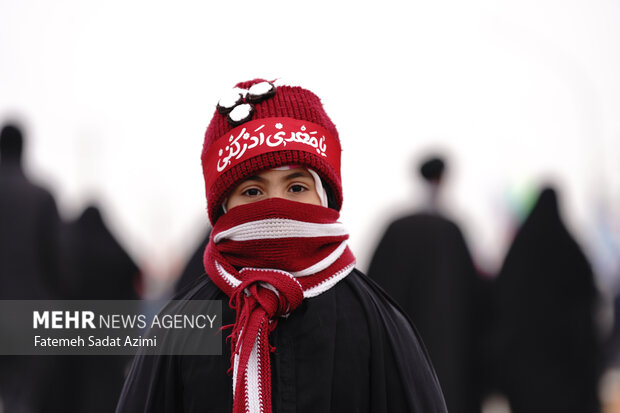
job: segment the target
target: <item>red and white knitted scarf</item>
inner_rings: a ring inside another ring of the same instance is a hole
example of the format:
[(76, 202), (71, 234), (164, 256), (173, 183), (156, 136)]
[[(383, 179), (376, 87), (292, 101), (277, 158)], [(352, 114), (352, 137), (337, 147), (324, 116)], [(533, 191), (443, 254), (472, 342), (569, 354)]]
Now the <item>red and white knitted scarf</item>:
[(235, 207), (217, 220), (204, 256), (205, 269), (211, 279), (230, 299), (230, 307), (236, 310), (236, 320), (231, 333), (231, 362), (233, 373), (233, 413), (263, 412), (271, 413), (271, 384), (270, 353), (274, 349), (269, 345), (268, 336), (275, 329), (279, 317), (287, 315), (300, 305), (304, 298), (314, 297), (328, 290), (352, 271), (355, 264), (355, 258), (347, 246), (348, 233), (342, 224), (337, 221), (339, 213), (335, 210), (320, 206), (299, 203), (278, 198)]

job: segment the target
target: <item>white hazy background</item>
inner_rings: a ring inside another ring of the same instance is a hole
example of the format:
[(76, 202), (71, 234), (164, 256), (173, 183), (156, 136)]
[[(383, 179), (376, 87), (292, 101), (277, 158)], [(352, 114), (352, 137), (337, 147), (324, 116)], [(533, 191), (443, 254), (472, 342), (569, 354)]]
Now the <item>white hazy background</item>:
[(64, 219), (74, 219), (90, 201), (97, 200), (114, 232), (156, 286), (167, 285), (178, 272), (201, 237), (207, 222), (200, 159), (203, 135), (220, 95), (240, 81), (255, 78), (282, 79), (317, 92), (339, 130), (343, 148), (344, 207), (341, 219), (351, 231), (351, 245), (362, 269), (366, 269), (379, 236), (392, 218), (422, 205), (425, 195), (422, 185), (412, 175), (413, 163), (437, 149), (449, 155), (449, 174), (443, 200), (446, 211), (460, 223), (480, 268), (493, 274), (498, 269), (510, 243), (519, 209), (543, 182), (554, 182), (560, 191), (562, 211), (569, 226), (593, 260), (601, 286), (608, 290), (618, 285), (618, 242), (620, 231), (620, 1), (484, 1), (384, 2), (203, 1), (199, 2), (43, 0), (0, 0), (0, 122), (16, 118), (26, 125), (25, 167), (30, 177), (52, 189)]

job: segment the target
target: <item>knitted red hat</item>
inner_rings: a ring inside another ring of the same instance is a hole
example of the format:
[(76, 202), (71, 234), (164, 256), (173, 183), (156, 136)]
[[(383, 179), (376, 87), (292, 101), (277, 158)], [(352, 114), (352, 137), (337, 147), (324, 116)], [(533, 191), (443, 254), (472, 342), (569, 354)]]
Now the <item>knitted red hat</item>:
[(238, 183), (262, 170), (288, 165), (304, 165), (316, 171), (333, 195), (335, 205), (330, 205), (339, 210), (342, 203), (342, 189), (340, 171), (340, 144), (336, 128), (324, 110), (320, 100), (315, 94), (300, 87), (277, 86), (260, 78), (237, 84), (230, 95), (220, 100), (215, 113), (206, 131), (201, 160), (204, 174), (208, 214), (213, 225), (221, 213), (221, 204)]

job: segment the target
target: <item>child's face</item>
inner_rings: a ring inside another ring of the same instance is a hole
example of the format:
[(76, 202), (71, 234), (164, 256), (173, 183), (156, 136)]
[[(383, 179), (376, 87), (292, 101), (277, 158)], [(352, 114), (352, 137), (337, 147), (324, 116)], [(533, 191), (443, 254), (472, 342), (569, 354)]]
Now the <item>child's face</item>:
[(274, 169), (263, 171), (254, 176), (248, 178), (239, 184), (231, 193), (228, 198), (226, 205), (226, 210), (230, 210), (236, 206), (247, 204), (270, 198), (277, 197), (299, 202), (317, 205), (322, 205), (316, 189), (314, 180), (311, 174), (303, 167), (297, 167), (284, 170)]

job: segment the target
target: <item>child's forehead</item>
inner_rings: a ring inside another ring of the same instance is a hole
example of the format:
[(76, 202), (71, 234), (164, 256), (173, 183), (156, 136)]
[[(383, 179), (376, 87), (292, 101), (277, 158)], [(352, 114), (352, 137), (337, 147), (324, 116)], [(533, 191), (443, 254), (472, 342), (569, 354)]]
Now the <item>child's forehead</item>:
[(246, 178), (240, 182), (244, 182), (250, 180), (255, 180), (258, 178), (290, 179), (301, 177), (307, 177), (312, 178), (312, 176), (306, 167), (298, 165), (288, 165), (280, 167), (263, 170), (258, 172), (254, 175)]

